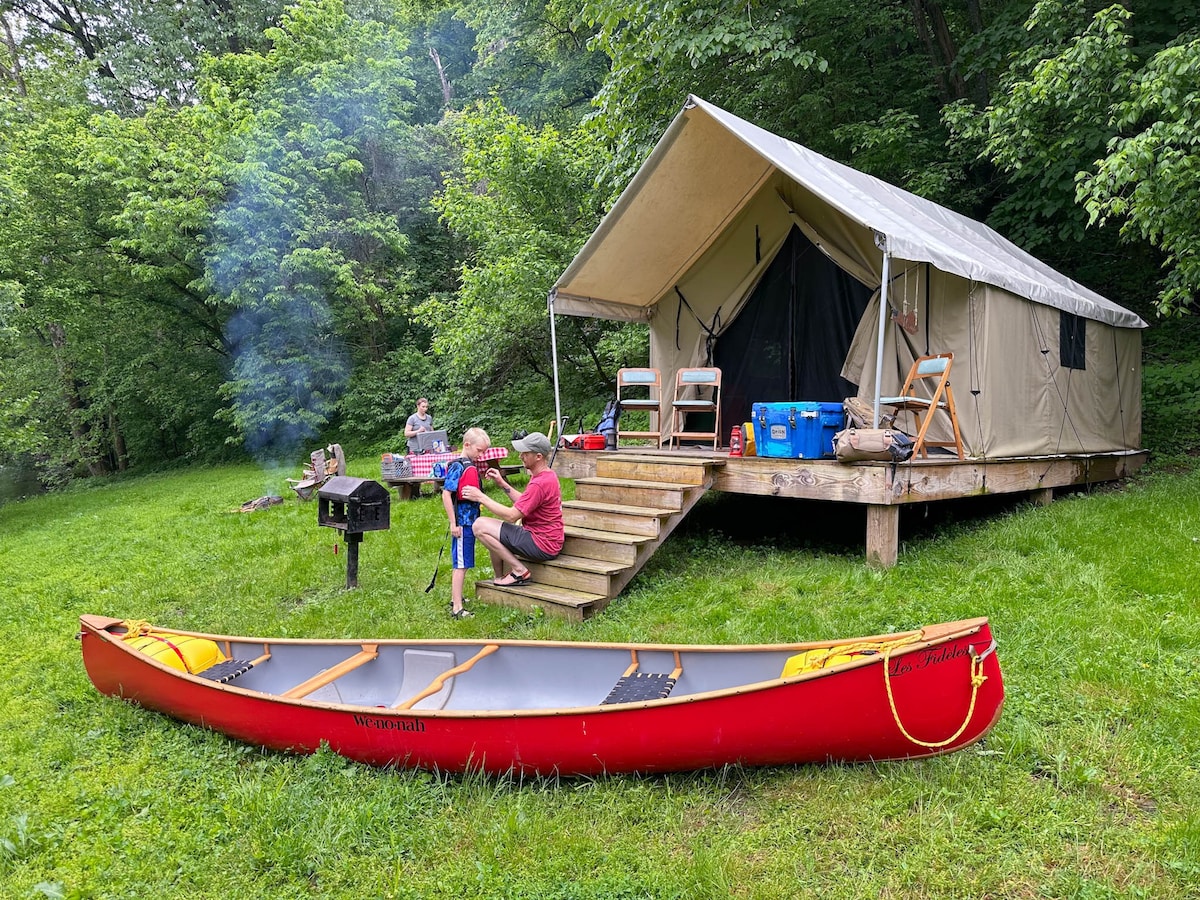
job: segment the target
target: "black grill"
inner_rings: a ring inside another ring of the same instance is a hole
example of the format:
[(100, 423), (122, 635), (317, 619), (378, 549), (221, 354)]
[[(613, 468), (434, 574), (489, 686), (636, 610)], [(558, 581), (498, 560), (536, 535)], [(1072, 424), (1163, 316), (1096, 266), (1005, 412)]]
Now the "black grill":
[(318, 491), (318, 525), (339, 529), (344, 534), (347, 547), (347, 588), (357, 587), (358, 547), (366, 531), (390, 529), (390, 495), (387, 489), (375, 481), (344, 476), (337, 476), (327, 480)]

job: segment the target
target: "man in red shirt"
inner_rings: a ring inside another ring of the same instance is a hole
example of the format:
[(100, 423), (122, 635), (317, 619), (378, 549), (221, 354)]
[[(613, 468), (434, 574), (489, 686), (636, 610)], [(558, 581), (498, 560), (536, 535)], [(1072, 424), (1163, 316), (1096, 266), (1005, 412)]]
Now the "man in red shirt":
[(548, 461), (552, 449), (546, 434), (535, 432), (513, 442), (524, 466), (530, 473), (530, 480), (524, 491), (520, 491), (507, 482), (498, 469), (489, 468), (484, 476), (499, 484), (512, 503), (511, 507), (486, 495), (480, 488), (463, 487), (461, 496), (466, 500), (478, 503), (496, 518), (483, 517), (476, 520), (473, 526), (475, 537), (488, 548), (497, 587), (528, 584), (532, 575), (521, 559), (538, 562), (553, 559), (561, 552), (565, 538), (562, 513), (560, 484)]

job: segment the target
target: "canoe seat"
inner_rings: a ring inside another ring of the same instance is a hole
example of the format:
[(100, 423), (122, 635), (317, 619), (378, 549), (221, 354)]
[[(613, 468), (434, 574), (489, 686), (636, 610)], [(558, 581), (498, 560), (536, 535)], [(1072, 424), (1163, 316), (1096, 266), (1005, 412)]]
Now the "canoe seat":
[[(405, 649), (403, 656), (404, 667), (402, 684), (396, 697), (387, 705), (394, 707), (415, 696), (443, 673), (455, 666), (455, 656), (454, 652), (416, 649)], [(441, 709), (445, 707), (453, 687), (453, 680), (449, 684), (445, 684), (435, 693), (423, 697), (422, 709)]]
[(641, 702), (666, 698), (672, 691), (683, 670), (679, 652), (674, 650), (675, 667), (671, 673), (651, 673), (639, 671), (640, 664), (637, 649), (631, 649), (632, 661), (601, 704), (602, 705)]
[(631, 675), (623, 675), (616, 683), (601, 705), (640, 702), (666, 698), (671, 692), (676, 683), (677, 679), (668, 674), (637, 672)]
[(220, 683), (228, 683), (253, 668), (257, 660), (227, 659), (208, 668), (198, 673), (202, 677)]

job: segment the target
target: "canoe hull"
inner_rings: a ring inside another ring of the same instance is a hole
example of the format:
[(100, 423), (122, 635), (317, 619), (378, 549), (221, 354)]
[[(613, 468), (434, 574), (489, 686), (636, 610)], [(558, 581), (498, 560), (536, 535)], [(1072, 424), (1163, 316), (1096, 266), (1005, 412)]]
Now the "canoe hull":
[[(641, 703), (546, 710), (401, 710), (294, 700), (210, 682), (168, 668), (135, 651), (93, 617), (83, 617), (83, 657), (89, 677), (102, 693), (122, 698), (183, 721), (274, 750), (311, 754), (325, 743), (335, 752), (364, 764), (448, 771), (556, 775), (680, 771), (734, 764), (752, 766), (916, 758), (958, 750), (983, 738), (998, 718), (1005, 691), (987, 620), (970, 620), (950, 639), (922, 643), (891, 656), (885, 680), (883, 660), (797, 679), (775, 679), (738, 688)], [(972, 687), (973, 664), (986, 679)]]

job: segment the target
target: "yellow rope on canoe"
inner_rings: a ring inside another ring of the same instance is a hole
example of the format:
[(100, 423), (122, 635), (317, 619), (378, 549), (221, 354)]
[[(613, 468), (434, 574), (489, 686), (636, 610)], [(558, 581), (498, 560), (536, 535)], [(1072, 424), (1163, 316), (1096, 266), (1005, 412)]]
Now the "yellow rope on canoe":
[(842, 656), (854, 656), (866, 653), (874, 654), (879, 653), (887, 654), (923, 639), (918, 630), (911, 634), (888, 641), (857, 641), (853, 643), (840, 643), (828, 648), (824, 654), (811, 649), (804, 656), (804, 671), (826, 667), (829, 661)]
[(148, 621), (140, 620), (125, 620), (123, 623), (128, 631), (120, 638), (124, 641), (128, 641), (133, 639), (150, 633), (152, 629), (151, 625)]
[(972, 692), (968, 710), (963, 722), (951, 736), (939, 742), (929, 742), (921, 740), (911, 735), (901, 722), (896, 706), (890, 682), (890, 654), (895, 647), (889, 646), (884, 650), (883, 671), (888, 700), (895, 723), (904, 737), (914, 744), (931, 749), (937, 749), (948, 745), (961, 736), (972, 718), (980, 686), (988, 679), (983, 673), (983, 666), (987, 653), (977, 654), (971, 647), (971, 676)]

